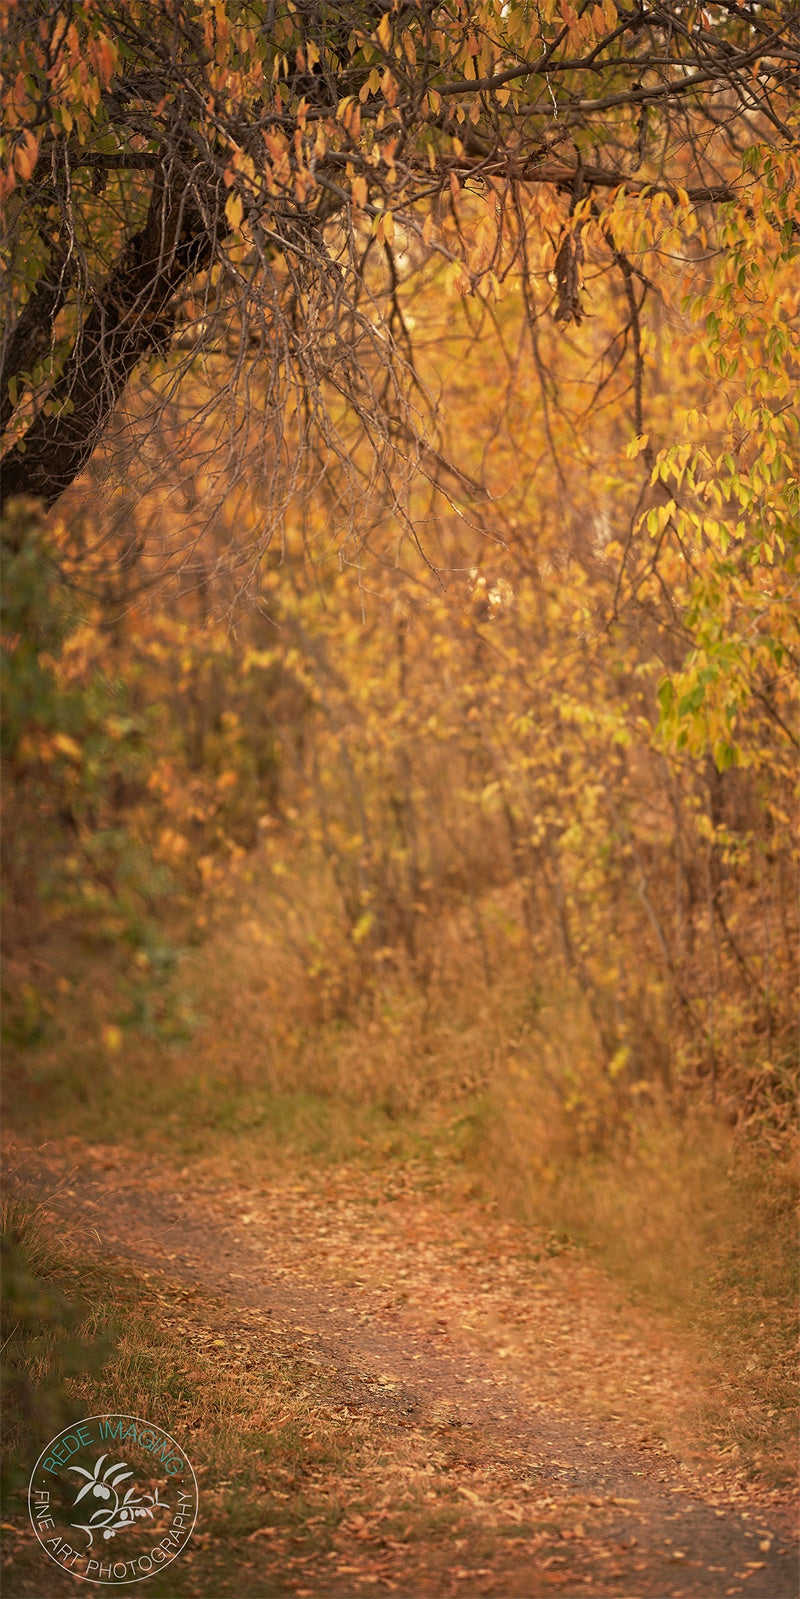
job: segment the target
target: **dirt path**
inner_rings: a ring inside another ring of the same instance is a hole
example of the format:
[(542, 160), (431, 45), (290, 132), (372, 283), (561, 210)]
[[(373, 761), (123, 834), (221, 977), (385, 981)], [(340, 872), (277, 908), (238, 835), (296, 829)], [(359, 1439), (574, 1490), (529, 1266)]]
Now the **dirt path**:
[[(477, 1204), (451, 1212), (421, 1186), (421, 1173), (402, 1169), (385, 1178), (347, 1168), (304, 1182), (254, 1180), (234, 1186), (212, 1168), (177, 1171), (119, 1149), (85, 1149), (76, 1144), (11, 1152), (12, 1183), (41, 1198), (61, 1224), (79, 1228), (88, 1247), (213, 1298), (226, 1330), (263, 1320), (334, 1377), (338, 1399), (349, 1414), (380, 1414), (389, 1439), (415, 1433), (434, 1442), (446, 1431), (456, 1490), (492, 1525), (514, 1485), (549, 1510), (561, 1530), (557, 1550), (509, 1538), (502, 1568), (465, 1568), (453, 1549), (451, 1586), (429, 1591), (534, 1596), (551, 1592), (678, 1599), (743, 1594), (755, 1599), (795, 1599), (800, 1591), (796, 1554), (787, 1529), (786, 1496), (758, 1493), (693, 1445), (693, 1423), (704, 1398), (696, 1375), (665, 1329), (631, 1307), (590, 1263), (523, 1229), (501, 1224)], [(400, 1555), (385, 1565), (386, 1585), (413, 1597), (418, 1591)]]

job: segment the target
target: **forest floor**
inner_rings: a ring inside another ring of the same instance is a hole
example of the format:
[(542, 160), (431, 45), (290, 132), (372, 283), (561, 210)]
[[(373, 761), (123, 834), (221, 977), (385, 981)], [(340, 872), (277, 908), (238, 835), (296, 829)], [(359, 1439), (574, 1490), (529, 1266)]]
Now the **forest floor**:
[[(753, 1599), (794, 1599), (800, 1591), (788, 1488), (751, 1481), (707, 1441), (701, 1422), (707, 1399), (697, 1366), (671, 1326), (629, 1299), (586, 1254), (562, 1240), (500, 1219), (490, 1205), (467, 1201), (454, 1207), (413, 1161), (379, 1172), (348, 1163), (294, 1180), (283, 1172), (238, 1174), (212, 1157), (176, 1168), (163, 1157), (66, 1139), (35, 1148), (13, 1141), (8, 1153), (13, 1190), (38, 1201), (46, 1226), (68, 1252), (67, 1276), (92, 1300), (110, 1291), (123, 1309), (117, 1346), (117, 1388), (105, 1395), (108, 1405), (157, 1421), (189, 1450), (200, 1481), (200, 1519), (188, 1552), (147, 1584), (151, 1599), (326, 1595), (491, 1596), (595, 1595), (618, 1599), (745, 1595)], [(5, 1599), (41, 1599), (75, 1592), (75, 1578), (45, 1561), (23, 1514), (5, 1514)]]

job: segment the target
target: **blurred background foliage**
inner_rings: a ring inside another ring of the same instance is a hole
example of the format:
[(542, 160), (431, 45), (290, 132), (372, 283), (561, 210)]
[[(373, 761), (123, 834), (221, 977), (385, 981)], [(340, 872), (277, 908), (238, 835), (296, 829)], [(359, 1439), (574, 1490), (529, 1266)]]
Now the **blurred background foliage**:
[[(753, 1288), (755, 1327), (787, 1296), (786, 1263), (766, 1272), (767, 1237), (786, 1245), (797, 1082), (798, 426), (787, 373), (796, 356), (796, 255), (797, 155), (762, 156), (779, 203), (721, 207), (714, 247), (678, 194), (640, 218), (620, 205), (614, 239), (660, 287), (640, 309), (634, 376), (618, 356), (619, 291), (600, 254), (586, 267), (593, 314), (578, 329), (528, 317), (514, 272), (493, 304), (453, 291), (446, 264), (428, 258), (392, 288), (414, 333), (420, 382), (439, 393), (437, 472), (416, 481), (402, 526), (372, 484), (360, 540), (339, 538), (343, 467), (331, 462), (286, 516), (281, 538), (252, 560), (260, 486), (236, 484), (207, 517), (202, 482), (171, 481), (168, 451), (155, 487), (108, 486), (101, 458), (47, 517), (23, 502), (11, 511), (3, 622), (5, 994), (9, 1118), (30, 1134), (58, 1129), (108, 1141), (161, 1140), (199, 1155), (267, 1127), (293, 1158), (438, 1150), (504, 1202), (635, 1255), (645, 1276), (669, 1234), (686, 1262), (700, 1214), (728, 1240), (737, 1222), (737, 1167), (763, 1225), (752, 1246), (768, 1286)], [(485, 202), (461, 194), (456, 212), (462, 248), (479, 250)], [(202, 383), (181, 402), (202, 436)]]

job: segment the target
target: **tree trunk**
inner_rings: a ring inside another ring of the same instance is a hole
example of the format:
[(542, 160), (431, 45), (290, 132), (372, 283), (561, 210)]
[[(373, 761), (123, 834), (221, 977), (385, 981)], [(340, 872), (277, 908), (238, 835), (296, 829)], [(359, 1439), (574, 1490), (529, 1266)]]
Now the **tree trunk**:
[[(130, 241), (88, 310), (62, 371), (24, 437), (9, 450), (0, 464), (3, 501), (22, 495), (43, 499), (48, 508), (79, 474), (95, 448), (134, 369), (143, 357), (168, 347), (174, 327), (173, 299), (178, 288), (188, 277), (208, 264), (225, 221), (221, 201), (212, 186), (205, 192), (213, 203), (210, 215), (185, 193), (183, 173), (162, 166), (155, 178), (145, 225)], [(7, 349), (6, 368), (18, 343), (13, 334)], [(54, 299), (53, 317), (59, 308)]]

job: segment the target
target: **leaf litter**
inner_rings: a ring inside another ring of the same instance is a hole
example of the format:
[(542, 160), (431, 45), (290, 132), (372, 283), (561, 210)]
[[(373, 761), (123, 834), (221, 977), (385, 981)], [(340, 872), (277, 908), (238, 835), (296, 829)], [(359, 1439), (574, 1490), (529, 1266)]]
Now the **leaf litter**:
[[(200, 1594), (356, 1594), (373, 1590), (424, 1596), (594, 1594), (619, 1599), (689, 1599), (743, 1593), (757, 1599), (795, 1599), (799, 1592), (787, 1492), (745, 1480), (698, 1432), (704, 1397), (700, 1375), (668, 1323), (633, 1305), (578, 1249), (500, 1219), (488, 1205), (462, 1201), (455, 1210), (420, 1181), (413, 1163), (386, 1176), (347, 1165), (288, 1182), (280, 1172), (241, 1183), (209, 1161), (176, 1174), (155, 1157), (138, 1157), (133, 1172), (128, 1150), (66, 1142), (11, 1151), (17, 1182), (40, 1193), (55, 1216), (83, 1227), (86, 1250), (129, 1262), (153, 1290), (165, 1320), (187, 1349), (230, 1379), (244, 1384), (266, 1356), (285, 1361), (295, 1392), (356, 1443), (354, 1467), (314, 1462), (311, 1427), (301, 1481), (308, 1512), (301, 1533), (270, 1521), (245, 1534), (234, 1574), (214, 1568), (213, 1538), (194, 1539), (212, 1585), (179, 1590)], [(270, 1486), (270, 1502), (290, 1506), (298, 1488)]]

